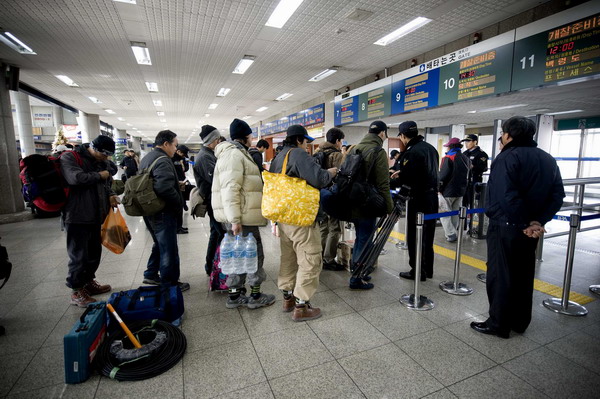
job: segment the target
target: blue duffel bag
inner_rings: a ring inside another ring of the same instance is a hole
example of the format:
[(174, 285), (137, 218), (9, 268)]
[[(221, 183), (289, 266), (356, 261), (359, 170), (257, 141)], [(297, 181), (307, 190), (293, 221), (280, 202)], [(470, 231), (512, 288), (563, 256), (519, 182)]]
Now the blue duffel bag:
[(117, 292), (112, 294), (108, 302), (112, 305), (123, 321), (150, 320), (156, 319), (166, 321), (171, 323), (181, 318), (184, 312), (184, 303), (182, 293), (179, 286), (175, 285), (170, 287), (154, 286), (141, 286), (137, 289)]

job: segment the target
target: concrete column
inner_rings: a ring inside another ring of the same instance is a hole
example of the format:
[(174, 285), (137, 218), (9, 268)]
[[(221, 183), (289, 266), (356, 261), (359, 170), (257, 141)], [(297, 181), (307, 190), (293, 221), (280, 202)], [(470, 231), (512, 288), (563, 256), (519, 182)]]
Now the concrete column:
[(334, 90), (324, 94), (325, 100), (324, 102), (325, 106), (324, 112), (325, 112), (324, 122), (324, 126), (323, 128), (325, 133), (331, 128), (335, 127), (334, 122), (334, 117), (335, 113), (334, 109), (335, 107), (334, 102), (332, 102), (335, 98), (335, 94)]
[(132, 148), (136, 153), (140, 153), (141, 149), (141, 137), (133, 136), (132, 137)]
[(88, 143), (92, 141), (96, 137), (100, 136), (100, 124), (99, 115), (95, 114), (88, 114), (82, 111), (79, 111), (78, 123), (81, 129), (82, 139), (82, 143)]
[(496, 119), (495, 121), (494, 119), (493, 134), (493, 141), (491, 157), (491, 162), (498, 155), (500, 151), (499, 147), (500, 145), (498, 141), (502, 134), (502, 120)]
[(53, 106), (53, 124), (57, 132), (64, 123), (63, 116), (63, 111), (62, 107), (58, 106)]
[(536, 133), (534, 137), (538, 144), (539, 148), (549, 153), (550, 153), (551, 149), (551, 143), (552, 137), (554, 130), (554, 117), (550, 115), (536, 115)]
[(11, 214), (24, 211), (25, 207), (21, 192), (21, 184), (19, 176), (19, 154), (17, 150), (15, 133), (12, 114), (10, 95), (4, 84), (0, 84), (0, 177), (1, 181), (0, 198), (0, 215)]
[(24, 157), (35, 153), (35, 146), (33, 137), (31, 109), (29, 97), (25, 92), (13, 92), (13, 97), (16, 108), (17, 126), (19, 134), (19, 139), (22, 157)]
[(461, 124), (457, 125), (450, 125), (450, 138), (452, 138), (456, 137), (462, 140), (464, 138), (465, 134), (465, 125)]

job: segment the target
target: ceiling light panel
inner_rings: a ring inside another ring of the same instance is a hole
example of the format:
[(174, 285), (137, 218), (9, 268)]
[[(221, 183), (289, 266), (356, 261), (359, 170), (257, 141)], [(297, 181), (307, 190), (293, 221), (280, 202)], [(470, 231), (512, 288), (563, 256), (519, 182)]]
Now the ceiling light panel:
[(149, 92), (158, 92), (158, 87), (157, 83), (153, 82), (145, 82), (146, 85)]
[(141, 65), (152, 65), (150, 54), (145, 42), (130, 42), (132, 50), (135, 56), (137, 63)]
[(36, 55), (36, 53), (27, 45), (15, 36), (9, 32), (0, 32), (0, 40), (8, 46), (21, 54), (28, 55)]
[(209, 109), (213, 110), (217, 108), (219, 104), (213, 103), (209, 105), (208, 108)]
[(164, 116), (165, 114), (165, 112), (163, 111), (157, 111), (156, 114), (157, 112), (157, 116)]
[(90, 97), (92, 96), (88, 97), (92, 102), (97, 104), (101, 104), (101, 100), (100, 102), (99, 99), (95, 97)]
[(244, 74), (250, 67), (254, 62), (256, 57), (254, 56), (249, 55), (245, 55), (240, 61), (235, 68), (232, 73), (237, 74)]
[(268, 26), (278, 28), (282, 28), (300, 5), (302, 4), (303, 0), (281, 0), (269, 18), (265, 25)]
[(268, 109), (268, 107), (263, 106), (256, 110), (256, 112), (262, 112)]
[(154, 106), (158, 107), (162, 107), (163, 105), (161, 100), (153, 100), (153, 102)]
[(429, 23), (432, 20), (424, 17), (418, 17), (416, 18), (375, 42), (374, 44), (385, 46), (391, 43)]
[(227, 95), (231, 90), (230, 88), (221, 88), (218, 93), (217, 96), (219, 97), (223, 97)]
[(69, 86), (74, 87), (80, 87), (74, 81), (67, 76), (65, 75), (55, 75), (56, 79), (57, 78)]
[(309, 81), (314, 82), (320, 81), (321, 80), (335, 73), (340, 68), (335, 66), (334, 66), (323, 71), (309, 79)]
[(290, 93), (285, 93), (280, 96), (276, 98), (276, 101), (282, 101), (292, 96), (294, 94)]
[(114, 111), (110, 109), (105, 109), (105, 113), (106, 112), (109, 114), (115, 114), (115, 111)]

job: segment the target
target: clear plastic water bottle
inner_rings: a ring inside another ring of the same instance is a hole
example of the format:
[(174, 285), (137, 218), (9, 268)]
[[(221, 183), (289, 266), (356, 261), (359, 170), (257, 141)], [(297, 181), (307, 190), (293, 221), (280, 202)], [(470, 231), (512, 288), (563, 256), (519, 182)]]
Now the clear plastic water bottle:
[(226, 233), (221, 242), (220, 247), (220, 266), (222, 273), (227, 275), (235, 273), (234, 266), (234, 247), (235, 241), (233, 237)]
[(233, 256), (234, 270), (233, 274), (241, 274), (245, 273), (244, 268), (244, 239), (241, 234), (236, 236), (233, 251)]
[(245, 255), (244, 260), (245, 261), (244, 268), (246, 273), (255, 273), (258, 267), (257, 252), (257, 242), (255, 238), (252, 233), (249, 233), (245, 240), (244, 255)]

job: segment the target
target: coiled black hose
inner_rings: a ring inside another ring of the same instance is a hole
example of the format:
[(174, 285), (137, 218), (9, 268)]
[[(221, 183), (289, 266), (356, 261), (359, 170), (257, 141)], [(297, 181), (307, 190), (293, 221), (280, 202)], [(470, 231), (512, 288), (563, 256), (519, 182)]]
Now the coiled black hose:
[(101, 346), (95, 360), (97, 370), (103, 375), (119, 381), (139, 381), (157, 376), (167, 371), (177, 364), (184, 354), (187, 346), (187, 341), (185, 336), (181, 330), (169, 323), (158, 320), (149, 320), (145, 321), (133, 321), (128, 323), (128, 327), (135, 335), (144, 330), (150, 328), (157, 331), (163, 331), (166, 335), (166, 342), (155, 351), (134, 361), (120, 363), (110, 352), (112, 341), (121, 340), (125, 344), (130, 342), (123, 331), (118, 331), (111, 335)]

